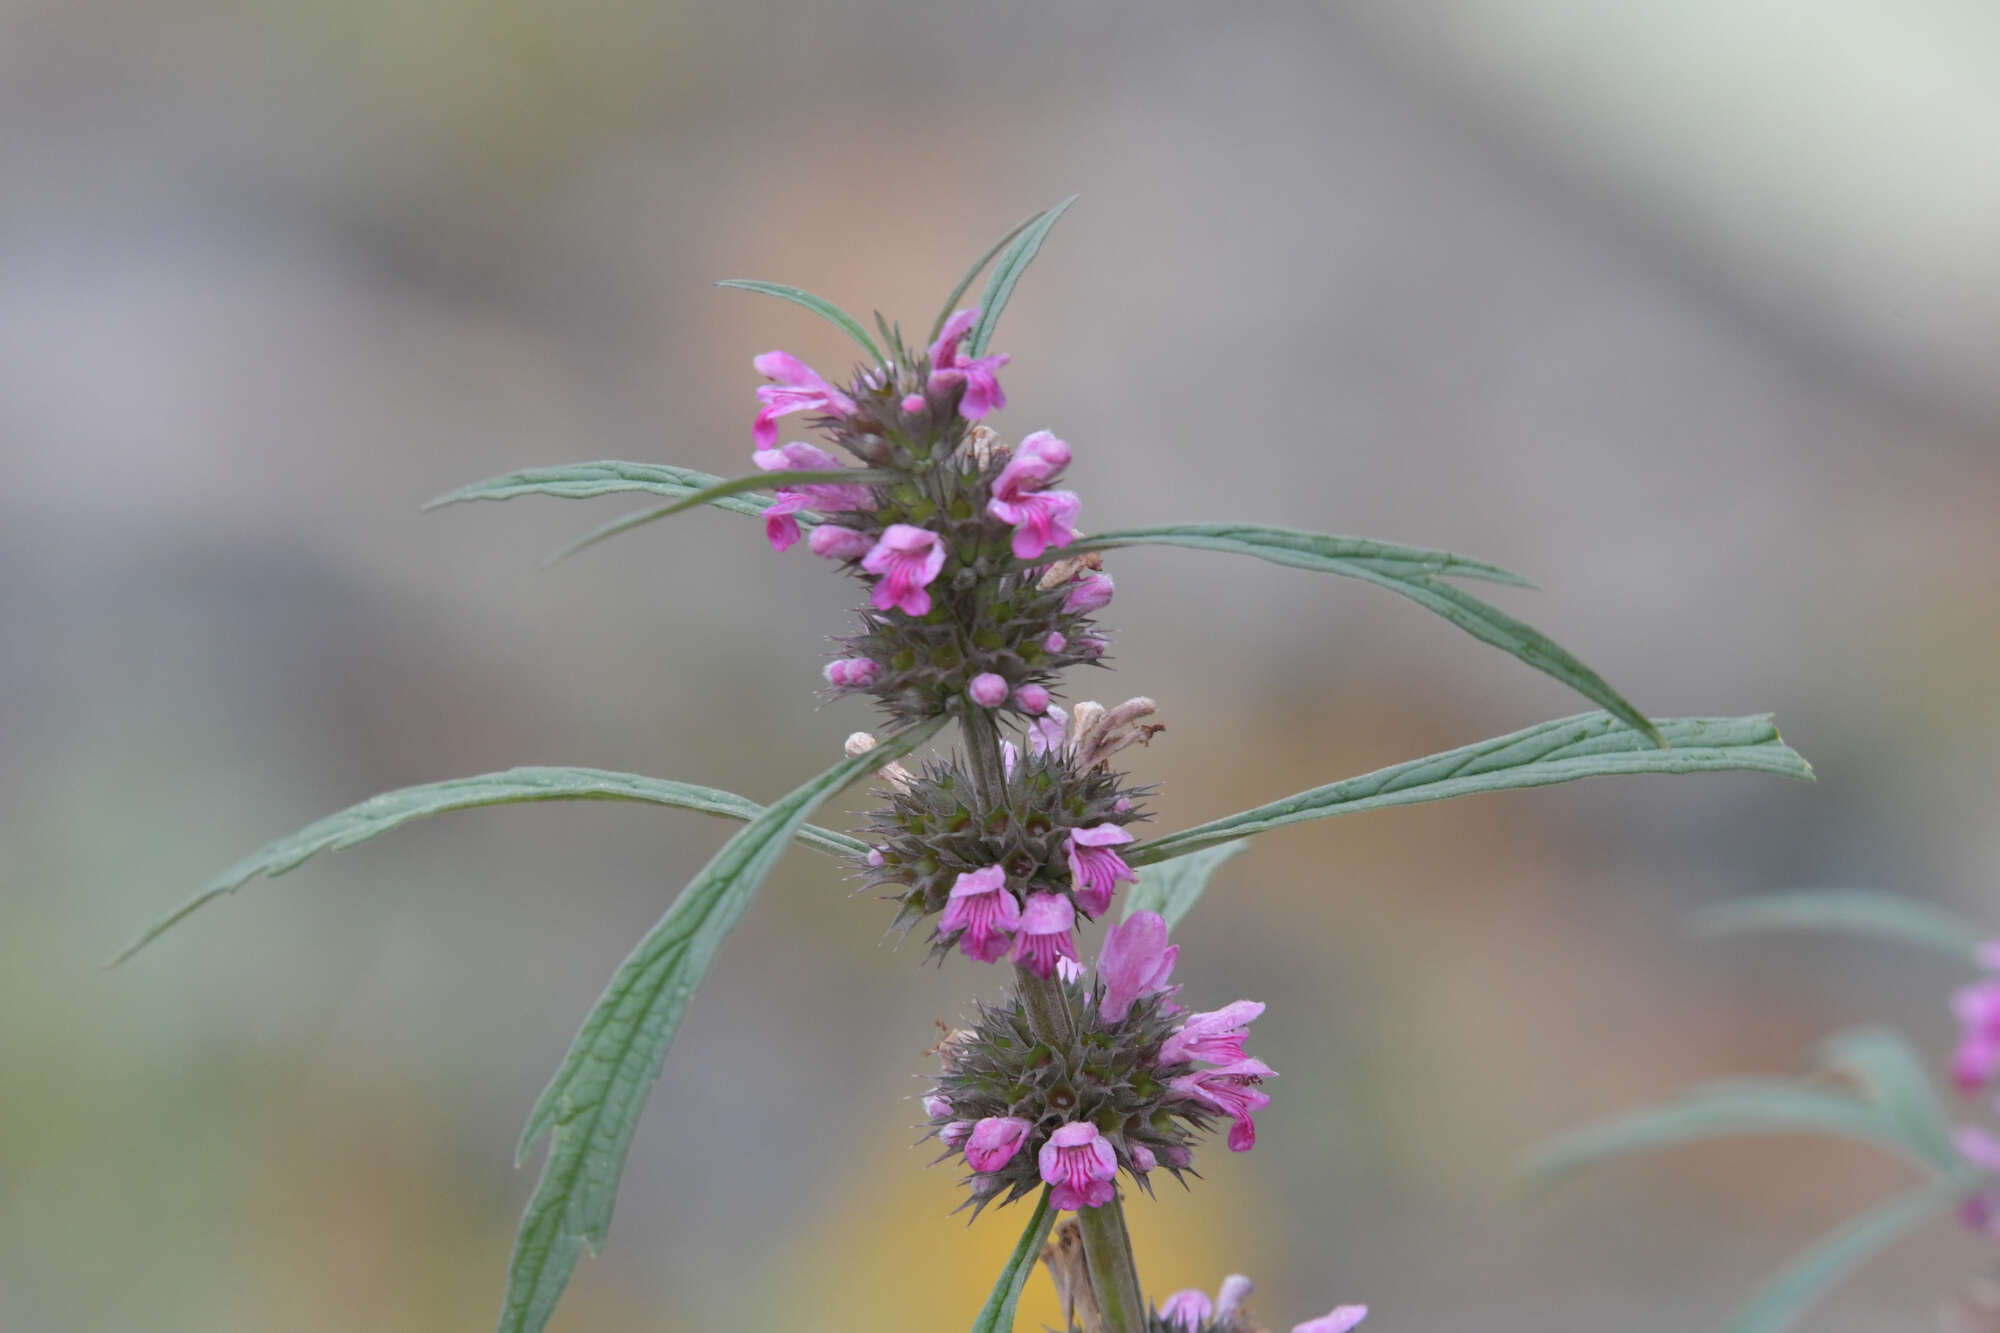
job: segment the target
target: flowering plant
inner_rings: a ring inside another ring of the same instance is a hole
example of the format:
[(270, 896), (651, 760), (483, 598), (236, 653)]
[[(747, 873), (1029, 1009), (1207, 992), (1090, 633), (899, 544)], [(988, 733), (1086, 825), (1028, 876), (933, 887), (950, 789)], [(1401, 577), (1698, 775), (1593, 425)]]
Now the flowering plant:
[[(1620, 1115), (1553, 1140), (1530, 1159), (1533, 1171), (1552, 1176), (1634, 1152), (1745, 1133), (1809, 1133), (1843, 1138), (1897, 1154), (1920, 1175), (1919, 1184), (1822, 1238), (1767, 1284), (1733, 1322), (1732, 1333), (1782, 1333), (1857, 1265), (1913, 1229), (1955, 1209), (1966, 1228), (2000, 1240), (2000, 1137), (1977, 1122), (1955, 1124), (1921, 1057), (1902, 1036), (1884, 1029), (1856, 1026), (1822, 1042), (1810, 1073), (1792, 1078), (1737, 1078), (1693, 1088), (1669, 1102)], [(1962, 1033), (1949, 1069), (1958, 1092), (1968, 1099), (1992, 1093), (2000, 1082), (2000, 938), (1950, 913), (1897, 895), (1857, 890), (1812, 890), (1750, 898), (1708, 909), (1697, 918), (1700, 930), (1715, 935), (1794, 930), (1833, 931), (1918, 944), (1984, 973), (1952, 994), (1951, 1007)], [(1941, 1305), (1939, 1327), (1946, 1333), (1986, 1333), (2000, 1324), (2000, 1284), (1983, 1278)]]
[[(865, 600), (823, 677), (829, 696), (867, 695), (883, 712), (885, 735), (852, 734), (840, 762), (769, 804), (690, 783), (582, 768), (524, 768), (382, 794), (252, 854), (149, 930), (134, 950), (216, 896), (422, 816), (476, 806), (557, 799), (617, 799), (694, 809), (744, 822), (620, 965), (528, 1119), (521, 1155), (547, 1136), (550, 1152), (518, 1233), (499, 1328), (528, 1333), (544, 1327), (584, 1247), (602, 1244), (639, 1112), (694, 990), (771, 867), (793, 842), (831, 856), (895, 905), (894, 930), (926, 929), (930, 955), (1001, 967), (1008, 989), (943, 1041), (921, 1132), (962, 1169), (970, 1209), (1034, 1199), (1020, 1242), (973, 1328), (1008, 1330), (1020, 1292), (1044, 1246), (1072, 1323), (1092, 1333), (1249, 1333), (1247, 1278), (1146, 1302), (1123, 1219), (1124, 1200), (1163, 1173), (1183, 1182), (1206, 1135), (1224, 1126), (1229, 1151), (1250, 1151), (1275, 1071), (1248, 1051), (1249, 1029), (1265, 1006), (1244, 998), (1201, 1010), (1171, 981), (1180, 947), (1168, 939), (1218, 866), (1255, 834), (1310, 819), (1601, 775), (1740, 769), (1809, 777), (1768, 717), (1649, 719), (1563, 647), (1458, 585), (1464, 579), (1525, 586), (1518, 574), (1444, 551), (1242, 523), (1185, 523), (1085, 533), (1079, 496), (1059, 485), (1073, 450), (1050, 430), (1033, 430), (1011, 447), (984, 422), (1007, 404), (991, 336), (1017, 282), (1069, 201), (1018, 225), (965, 274), (918, 345), (878, 314), (873, 332), (823, 298), (772, 283), (730, 282), (805, 307), (847, 333), (866, 359), (838, 383), (781, 350), (759, 355), (751, 472), (729, 480), (662, 463), (596, 462), (523, 471), (466, 487), (434, 502), (642, 493), (668, 501), (594, 531), (572, 550), (701, 504), (759, 518), (774, 551), (799, 544), (862, 586)], [(1116, 593), (1103, 553), (1149, 543), (1213, 551), (1362, 580), (1400, 595), (1577, 690), (1601, 709), (1305, 791), (1176, 832), (1140, 838), (1149, 790), (1112, 765), (1161, 730), (1153, 699), (1060, 703), (1071, 669), (1104, 666), (1109, 640), (1098, 619)], [(880, 800), (857, 837), (806, 822), (823, 802), (872, 770)], [(1339, 1333), (1361, 1321), (1362, 1306), (1341, 1306), (1294, 1333)], [(958, 746), (908, 767), (901, 762), (950, 723)], [(823, 441), (780, 441), (781, 423), (797, 416)], [(1093, 969), (1082, 966), (1082, 934), (1105, 922)], [(989, 273), (977, 304), (959, 305), (981, 273)]]

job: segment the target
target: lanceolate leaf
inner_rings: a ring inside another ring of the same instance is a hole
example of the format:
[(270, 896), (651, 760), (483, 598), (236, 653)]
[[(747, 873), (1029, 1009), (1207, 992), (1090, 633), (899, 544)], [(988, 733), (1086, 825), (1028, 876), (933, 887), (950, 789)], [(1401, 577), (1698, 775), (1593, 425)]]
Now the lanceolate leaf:
[(998, 321), (1021, 275), (1033, 260), (1051, 228), (1078, 196), (1071, 195), (1023, 227), (996, 261), (983, 293), (980, 305), (980, 314), (965, 344), (969, 355), (975, 357), (984, 355)]
[(1246, 848), (1247, 840), (1238, 839), (1171, 860), (1144, 866), (1127, 896), (1123, 916), (1129, 918), (1134, 911), (1147, 910), (1160, 914), (1171, 930), (1200, 899), (1212, 874), (1220, 865)]
[(498, 1327), (502, 1333), (540, 1333), (567, 1283), (583, 1246), (601, 1246), (609, 1226), (619, 1178), (637, 1121), (683, 1013), (725, 937), (812, 810), (848, 782), (910, 751), (939, 728), (942, 720), (930, 720), (890, 737), (872, 751), (848, 758), (764, 809), (720, 849), (625, 960), (584, 1022), (555, 1076), (531, 1113), (521, 1144), (522, 1157), (545, 1132), (553, 1138), (539, 1185), (524, 1215), (509, 1270), (507, 1295)]
[(1019, 1298), (1053, 1226), (1055, 1215), (1050, 1206), (1049, 1190), (1044, 1189), (1013, 1252), (999, 1276), (991, 1293), (972, 1325), (972, 1333), (1012, 1333)]
[(1864, 890), (1822, 889), (1755, 897), (1708, 907), (1695, 914), (1695, 928), (1704, 934), (1721, 935), (1766, 931), (1815, 930), (1840, 932), (1900, 940), (1937, 949), (1966, 961), (1977, 961), (1982, 942), (2000, 932), (1983, 929), (1968, 919), (1918, 901), (1889, 893)]
[(1810, 780), (1811, 767), (1782, 741), (1769, 715), (1729, 718), (1661, 719), (1656, 728), (1670, 748), (1658, 749), (1643, 735), (1604, 713), (1591, 713), (1555, 721), (1321, 787), (1141, 844), (1129, 850), (1125, 859), (1135, 865), (1163, 861), (1244, 836), (1303, 821), (1481, 793), (1543, 786), (1605, 775), (1745, 770)]
[[(416, 819), (452, 811), (496, 805), (565, 800), (622, 800), (670, 806), (741, 820), (755, 819), (765, 808), (744, 797), (718, 789), (643, 776), (583, 768), (523, 767), (501, 772), (400, 789), (378, 795), (265, 846), (237, 863), (158, 921), (109, 961), (117, 965), (204, 905), (261, 875), (276, 877), (292, 869), (318, 853), (349, 848)], [(807, 845), (835, 855), (866, 854), (866, 845), (839, 833), (802, 824), (796, 836)]]
[(1948, 1174), (1961, 1168), (1964, 1160), (1954, 1144), (1947, 1113), (1919, 1056), (1899, 1034), (1878, 1028), (1854, 1028), (1838, 1033), (1824, 1044), (1819, 1057), (1826, 1067), (1848, 1075), (1894, 1127), (1906, 1148), (1938, 1171)]
[(942, 329), (945, 322), (978, 276), (995, 257), (1042, 214), (1036, 213), (1024, 219), (1003, 236), (970, 267), (946, 299), (931, 327), (927, 341), (935, 341)]
[(1791, 1327), (1816, 1300), (1868, 1257), (1918, 1226), (1958, 1205), (1970, 1190), (1967, 1184), (1945, 1181), (1911, 1191), (1863, 1215), (1819, 1241), (1762, 1290), (1731, 1327), (1733, 1333), (1781, 1333)]
[[(455, 503), (480, 500), (502, 500), (534, 495), (573, 499), (593, 498), (609, 494), (638, 493), (658, 495), (680, 500), (701, 494), (725, 480), (710, 473), (669, 465), (606, 460), (527, 469), (469, 484), (435, 498), (423, 507), (427, 511)], [(705, 502), (747, 516), (760, 516), (773, 497), (752, 491), (718, 496)]]
[(849, 335), (870, 357), (875, 365), (887, 365), (886, 359), (861, 324), (839, 307), (819, 296), (795, 287), (754, 280), (723, 280), (717, 285), (774, 296), (806, 308)]
[(1536, 629), (1448, 582), (1456, 576), (1531, 587), (1527, 580), (1498, 567), (1441, 551), (1405, 547), (1364, 539), (1244, 524), (1195, 523), (1122, 530), (1085, 536), (1066, 549), (1066, 554), (1138, 545), (1170, 545), (1248, 555), (1278, 564), (1361, 579), (1404, 596), (1482, 641), (1501, 649), (1568, 686), (1663, 745), (1649, 720), (1593, 670)]
[(1626, 1113), (1563, 1135), (1544, 1145), (1529, 1157), (1526, 1169), (1537, 1175), (1556, 1175), (1620, 1156), (1719, 1137), (1757, 1133), (1816, 1133), (1856, 1140), (1922, 1158), (1883, 1110), (1851, 1095), (1776, 1079), (1745, 1079), (1707, 1084), (1659, 1105)]
[[(899, 474), (865, 469), (838, 468), (818, 470), (791, 470), (780, 472), (763, 472), (717, 481), (670, 504), (630, 515), (600, 527), (548, 557), (544, 563), (550, 566), (607, 538), (650, 522), (705, 504), (720, 505), (732, 498), (768, 486), (788, 487), (827, 483), (866, 485), (900, 480)], [(811, 528), (818, 521), (807, 515), (794, 515), (802, 528)]]

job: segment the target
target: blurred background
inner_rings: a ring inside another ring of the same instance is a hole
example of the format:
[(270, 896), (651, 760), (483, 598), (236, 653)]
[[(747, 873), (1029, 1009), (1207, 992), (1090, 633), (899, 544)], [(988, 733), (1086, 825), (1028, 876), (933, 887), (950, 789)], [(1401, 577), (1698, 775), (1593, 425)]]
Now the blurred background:
[[(1497, 594), (1657, 714), (1773, 711), (1821, 774), (1816, 788), (1750, 776), (1608, 781), (1339, 820), (1269, 835), (1226, 869), (1182, 933), (1190, 996), (1268, 1000), (1256, 1050), (1283, 1073), (1254, 1154), (1208, 1153), (1209, 1184), (1133, 1210), (1152, 1294), (1248, 1271), (1273, 1326), (1366, 1299), (1372, 1331), (1714, 1328), (1780, 1260), (1901, 1180), (1898, 1166), (1828, 1142), (1730, 1144), (1617, 1166), (1540, 1197), (1512, 1177), (1519, 1152), (1549, 1133), (1710, 1075), (1791, 1067), (1822, 1032), (1865, 1017), (1904, 1025), (1943, 1061), (1950, 977), (1892, 946), (1690, 940), (1695, 904), (1800, 885), (1889, 886), (2000, 920), (2000, 828), (1992, 792), (2000, 637), (2000, 13), (1978, 0), (1439, 0), (1431, 5), (775, 4), (3, 0), (0, 11), (0, 705), (0, 1327), (17, 1331), (487, 1328), (532, 1172), (509, 1165), (524, 1114), (614, 965), (728, 831), (695, 815), (592, 804), (453, 815), (250, 887), (115, 973), (98, 960), (244, 850), (381, 789), (528, 763), (571, 763), (709, 782), (767, 800), (823, 766), (867, 711), (813, 697), (849, 589), (801, 550), (779, 558), (737, 517), (691, 513), (542, 571), (542, 554), (620, 510), (614, 500), (418, 511), (459, 482), (536, 464), (615, 456), (744, 471), (756, 353), (778, 345), (832, 370), (849, 349), (803, 311), (710, 284), (753, 275), (922, 323), (969, 259), (1023, 214), (1082, 191), (1007, 310), (1006, 436), (1048, 425), (1073, 443), (1086, 527), (1236, 517), (1451, 547), (1525, 571), (1546, 591)], [(637, 1138), (608, 1251), (580, 1268), (555, 1329), (963, 1328), (1018, 1231), (1019, 1214), (951, 1219), (955, 1188), (911, 1142), (927, 1046), (995, 974), (880, 944), (889, 912), (799, 854), (767, 886), (693, 1006)], [(1366, 586), (1183, 551), (1117, 555), (1116, 677), (1082, 686), (1161, 699), (1169, 731), (1135, 760), (1167, 828), (1584, 707), (1551, 681)], [(1815, 1328), (1909, 1328), (1993, 1256), (1944, 1223), (1870, 1268)], [(1055, 1317), (1038, 1275), (1021, 1323)]]

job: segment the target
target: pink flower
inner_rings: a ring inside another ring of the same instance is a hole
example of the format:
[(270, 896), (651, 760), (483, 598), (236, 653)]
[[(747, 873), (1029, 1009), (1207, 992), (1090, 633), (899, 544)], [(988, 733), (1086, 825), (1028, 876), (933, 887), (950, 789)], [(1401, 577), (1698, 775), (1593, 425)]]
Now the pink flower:
[[(767, 537), (775, 550), (782, 552), (798, 541), (800, 530), (794, 514), (808, 508), (832, 512), (874, 509), (875, 500), (869, 488), (860, 484), (816, 483), (794, 488), (778, 489), (772, 504), (764, 511)], [(811, 471), (840, 469), (838, 460), (809, 443), (794, 441), (780, 449), (762, 448), (753, 455), (753, 461), (764, 471)]]
[(945, 560), (945, 550), (939, 535), (926, 529), (906, 524), (895, 524), (887, 528), (861, 562), (863, 570), (883, 577), (873, 587), (871, 602), (877, 610), (897, 608), (912, 616), (924, 616), (931, 608), (931, 598), (925, 587), (937, 578)]
[(1168, 990), (1167, 983), (1178, 957), (1178, 946), (1167, 944), (1168, 928), (1163, 918), (1155, 912), (1139, 911), (1106, 931), (1097, 964), (1097, 974), (1106, 989), (1098, 1007), (1099, 1017), (1110, 1024), (1123, 1021), (1138, 998)]
[(927, 384), (928, 392), (935, 394), (954, 386), (964, 386), (957, 410), (966, 420), (978, 420), (992, 410), (1005, 406), (1005, 395), (997, 380), (997, 371), (1011, 360), (1005, 353), (974, 359), (962, 359), (959, 346), (978, 318), (979, 310), (975, 308), (956, 312), (946, 322), (929, 350), (930, 371)]
[(1232, 1064), (1248, 1058), (1243, 1048), (1248, 1025), (1264, 1012), (1266, 1006), (1260, 1002), (1236, 1001), (1217, 1011), (1192, 1014), (1178, 1031), (1167, 1038), (1160, 1048), (1160, 1062), (1170, 1064), (1199, 1060), (1220, 1065)]
[(1172, 1079), (1169, 1086), (1180, 1094), (1234, 1119), (1227, 1141), (1231, 1151), (1245, 1152), (1255, 1145), (1255, 1127), (1252, 1114), (1268, 1107), (1270, 1099), (1258, 1086), (1264, 1078), (1275, 1076), (1275, 1072), (1261, 1061), (1246, 1058), (1217, 1068), (1198, 1071)]
[(1058, 631), (1052, 631), (1043, 639), (1042, 646), (1045, 651), (1051, 654), (1061, 653), (1067, 647), (1067, 638)]
[(762, 405), (753, 425), (753, 440), (760, 450), (769, 450), (776, 441), (778, 418), (799, 411), (824, 411), (830, 415), (843, 418), (855, 412), (855, 405), (849, 397), (826, 381), (811, 368), (785, 352), (773, 350), (753, 359), (754, 369), (775, 383), (758, 387), (756, 394)]
[(922, 1104), (927, 1118), (933, 1121), (948, 1121), (952, 1113), (950, 1101), (934, 1092), (923, 1097)]
[(973, 702), (983, 708), (993, 708), (1005, 701), (1008, 693), (1008, 685), (1004, 678), (991, 672), (977, 674), (969, 683), (967, 693)]
[(1072, 879), (1072, 889), (1078, 905), (1093, 919), (1108, 909), (1118, 882), (1136, 882), (1137, 875), (1113, 848), (1133, 841), (1133, 835), (1114, 824), (1104, 823), (1092, 827), (1074, 829), (1064, 843)]
[[(1115, 586), (1110, 576), (1100, 573), (1091, 574), (1077, 581), (1063, 603), (1063, 610), (1070, 613), (1085, 614), (1096, 611), (1109, 604), (1113, 597)], [(1090, 651), (1089, 644), (1096, 643), (1095, 652), (1102, 652), (1102, 640), (1085, 640), (1086, 651)]]
[(1047, 431), (1037, 431), (1022, 441), (1015, 454), (995, 480), (986, 511), (995, 518), (1015, 526), (1012, 548), (1018, 559), (1037, 559), (1051, 546), (1066, 546), (1075, 539), (1074, 525), (1080, 510), (1080, 499), (1070, 491), (1044, 491), (1044, 486), (1071, 461), (1067, 444)]
[(1368, 1312), (1368, 1307), (1364, 1305), (1345, 1305), (1336, 1308), (1321, 1318), (1294, 1325), (1292, 1333), (1348, 1333), (1363, 1321)]
[(1214, 1317), (1214, 1307), (1207, 1295), (1199, 1289), (1184, 1289), (1169, 1296), (1160, 1307), (1158, 1313), (1162, 1322), (1185, 1333), (1195, 1333)]
[(1007, 886), (1004, 868), (996, 865), (958, 875), (938, 924), (941, 933), (962, 930), (958, 948), (967, 956), (985, 962), (994, 962), (1007, 952), (1010, 932), (1022, 923), (1022, 909)]
[(965, 1145), (964, 1152), (968, 1163), (976, 1172), (991, 1172), (1001, 1169), (1018, 1153), (1032, 1127), (1028, 1120), (1016, 1117), (987, 1117), (976, 1123)]
[(1954, 1078), (1963, 1091), (1974, 1092), (1991, 1081), (2000, 1070), (2000, 981), (1988, 980), (1961, 989), (1953, 995), (1952, 1008), (1961, 1025), (1961, 1042), (1954, 1059)]
[(825, 558), (845, 561), (859, 559), (872, 549), (874, 539), (860, 531), (828, 523), (814, 527), (808, 538), (808, 545), (813, 554)]
[(1049, 705), (1050, 695), (1044, 687), (1034, 684), (1021, 686), (1014, 694), (1014, 704), (1022, 711), (1032, 715), (1044, 712)]
[(1075, 910), (1069, 899), (1059, 894), (1044, 892), (1030, 895), (1021, 913), (1013, 960), (1044, 979), (1050, 976), (1059, 957), (1077, 958), (1071, 932), (1074, 924)]
[(1039, 1153), (1038, 1162), (1041, 1179), (1053, 1188), (1051, 1202), (1058, 1211), (1100, 1206), (1116, 1196), (1112, 1181), (1117, 1169), (1115, 1151), (1090, 1121), (1069, 1122), (1054, 1131)]

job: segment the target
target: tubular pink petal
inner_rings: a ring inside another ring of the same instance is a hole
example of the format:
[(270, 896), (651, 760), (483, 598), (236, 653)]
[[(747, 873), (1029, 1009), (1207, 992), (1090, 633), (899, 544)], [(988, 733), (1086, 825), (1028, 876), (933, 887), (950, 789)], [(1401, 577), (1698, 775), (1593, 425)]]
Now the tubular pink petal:
[(1293, 1326), (1292, 1333), (1348, 1333), (1362, 1322), (1369, 1310), (1366, 1305), (1344, 1305), (1336, 1308), (1326, 1316)]

